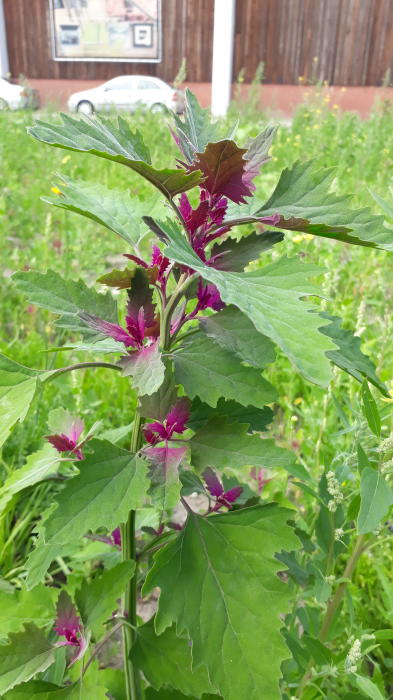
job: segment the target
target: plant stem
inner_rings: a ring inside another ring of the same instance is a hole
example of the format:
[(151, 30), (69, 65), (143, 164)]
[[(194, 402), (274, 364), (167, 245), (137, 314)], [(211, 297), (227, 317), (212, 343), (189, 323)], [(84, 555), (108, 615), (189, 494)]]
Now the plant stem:
[[(326, 641), (332, 622), (346, 590), (347, 581), (343, 581), (337, 588), (334, 596), (330, 599), (319, 635), (320, 642)], [(345, 579), (351, 579), (359, 558), (365, 549), (365, 536), (361, 535), (357, 539), (351, 555), (348, 560), (342, 576)], [(297, 689), (296, 697), (301, 698), (304, 690), (308, 684), (311, 676), (311, 669), (313, 658), (311, 658), (304, 674)]]
[[(128, 583), (124, 594), (123, 605), (123, 613), (125, 618), (130, 622), (130, 626), (123, 625), (122, 631), (123, 645), (123, 660), (125, 677), (126, 695), (126, 700), (137, 700), (141, 697), (140, 680), (138, 670), (134, 668), (130, 655), (136, 634), (137, 612), (136, 613), (137, 599), (137, 567), (135, 533), (135, 527), (136, 511), (133, 510), (129, 512), (127, 523), (121, 526), (122, 559), (125, 561), (131, 560), (135, 562), (135, 569), (134, 574)], [(138, 411), (135, 415), (130, 448), (131, 452), (135, 453), (140, 449), (142, 438), (141, 428), (142, 424), (142, 419)]]
[[(329, 630), (334, 617), (344, 595), (347, 584), (345, 581), (339, 584), (333, 597), (328, 604), (325, 616), (319, 637), (321, 641), (325, 641), (328, 635)], [(365, 536), (361, 535), (357, 539), (355, 546), (343, 572), (343, 579), (351, 579), (358, 560), (365, 548)]]
[[(45, 383), (48, 382), (62, 374), (67, 372), (72, 371), (79, 369), (94, 368), (106, 368), (113, 369), (118, 371), (122, 371), (122, 368), (116, 364), (104, 362), (95, 362), (84, 362), (57, 369), (52, 371), (52, 374), (45, 379), (41, 380)], [(47, 372), (43, 369), (43, 373)]]

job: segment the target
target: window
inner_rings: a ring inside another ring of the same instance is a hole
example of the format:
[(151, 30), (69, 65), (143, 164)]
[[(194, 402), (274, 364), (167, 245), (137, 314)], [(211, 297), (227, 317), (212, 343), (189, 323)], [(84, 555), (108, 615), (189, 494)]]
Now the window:
[(104, 86), (105, 91), (115, 90), (130, 90), (135, 88), (135, 81), (132, 77), (126, 76), (121, 76), (108, 81)]
[(143, 90), (159, 90), (160, 88), (161, 87), (154, 82), (150, 80), (140, 80), (138, 85), (138, 89)]

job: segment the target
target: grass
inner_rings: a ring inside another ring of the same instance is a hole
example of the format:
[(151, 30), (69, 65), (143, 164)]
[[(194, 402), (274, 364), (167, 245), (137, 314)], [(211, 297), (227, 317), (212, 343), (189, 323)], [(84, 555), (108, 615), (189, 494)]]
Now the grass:
[[(40, 196), (50, 194), (55, 172), (128, 190), (142, 200), (151, 196), (150, 186), (127, 169), (87, 155), (71, 154), (36, 143), (25, 131), (35, 117), (28, 113), (0, 113), (0, 213), (2, 254), (0, 269), (2, 301), (0, 351), (32, 367), (60, 366), (82, 359), (78, 354), (47, 351), (62, 344), (66, 338), (53, 325), (53, 316), (28, 305), (13, 287), (10, 277), (14, 271), (28, 267), (44, 271), (50, 267), (68, 277), (79, 277), (90, 283), (119, 262), (127, 246), (93, 222), (54, 208), (40, 201)], [(385, 102), (377, 106), (368, 120), (361, 120), (356, 114), (342, 113), (321, 96), (299, 107), (290, 126), (281, 125), (272, 149), (272, 159), (264, 168), (258, 184), (258, 195), (265, 196), (272, 190), (282, 169), (296, 160), (314, 158), (319, 166), (335, 167), (334, 187), (339, 194), (353, 194), (355, 206), (369, 206), (378, 211), (369, 189), (388, 200), (392, 197), (388, 186), (393, 164), (393, 107)], [(382, 378), (393, 390), (393, 355), (389, 348), (392, 325), (392, 259), (388, 253), (353, 247), (298, 234), (287, 236), (281, 247), (270, 254), (273, 258), (284, 253), (318, 263), (327, 270), (323, 283), (331, 312), (342, 316), (345, 324), (363, 338), (363, 350), (375, 360)], [(300, 459), (316, 477), (324, 467), (353, 464), (355, 439), (361, 436), (363, 447), (375, 447), (361, 416), (358, 397), (359, 385), (345, 374), (337, 372), (327, 392), (304, 382), (282, 356), (271, 370), (271, 379), (280, 389), (281, 396), (273, 429), (279, 443), (294, 448)], [(17, 428), (2, 451), (0, 466), (3, 476), (23, 463), (26, 456), (40, 445), (47, 431), (46, 414), (52, 407), (65, 406), (81, 414), (88, 426), (100, 418), (106, 428), (115, 428), (131, 422), (135, 401), (131, 387), (116, 374), (98, 370), (94, 374), (88, 371), (66, 375), (44, 389), (24, 425)], [(33, 525), (51, 499), (51, 486), (45, 484), (21, 497), (0, 521), (0, 577), (17, 584), (23, 570), (22, 563), (31, 547), (30, 533)], [(385, 537), (380, 547), (373, 549), (373, 557), (363, 558), (356, 574), (353, 594), (362, 613), (362, 628), (387, 627), (392, 623), (389, 601), (393, 584), (392, 572), (380, 563), (392, 556), (391, 538)], [(172, 164), (177, 153), (161, 116), (136, 114), (131, 121), (143, 130), (154, 163), (163, 166)], [(267, 487), (267, 495), (281, 502), (298, 502), (300, 517), (306, 517), (303, 505), (308, 495), (287, 487), (286, 476), (276, 474)], [(244, 142), (266, 125), (266, 115), (249, 111), (240, 119), (238, 137)], [(384, 437), (393, 430), (390, 402), (381, 402)], [(371, 592), (374, 600), (372, 611), (367, 603)], [(227, 119), (233, 123), (233, 112)]]

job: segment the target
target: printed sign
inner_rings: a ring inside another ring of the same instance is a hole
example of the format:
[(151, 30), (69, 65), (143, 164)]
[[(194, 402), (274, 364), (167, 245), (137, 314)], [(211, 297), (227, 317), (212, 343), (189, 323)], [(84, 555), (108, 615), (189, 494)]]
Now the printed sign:
[(50, 8), (53, 56), (54, 60), (67, 61), (94, 61), (161, 62), (161, 0), (49, 0)]

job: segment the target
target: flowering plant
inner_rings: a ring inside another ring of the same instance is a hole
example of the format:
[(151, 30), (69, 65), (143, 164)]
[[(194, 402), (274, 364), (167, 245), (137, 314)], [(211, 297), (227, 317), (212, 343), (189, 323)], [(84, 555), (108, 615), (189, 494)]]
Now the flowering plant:
[[(66, 555), (70, 542), (89, 536), (110, 546), (116, 558), (100, 573), (90, 575), (78, 589), (61, 587), (50, 633), (29, 621), (23, 631), (12, 634), (0, 654), (0, 691), (10, 697), (124, 698), (221, 697), (225, 700), (280, 698), (281, 666), (295, 646), (281, 630), (291, 600), (291, 562), (301, 543), (293, 527), (294, 510), (263, 499), (268, 470), (282, 469), (307, 490), (310, 474), (291, 452), (276, 445), (268, 433), (278, 393), (263, 373), (281, 351), (304, 378), (326, 388), (330, 381), (332, 364), (361, 380), (365, 410), (372, 423), (373, 401), (368, 382), (386, 394), (371, 361), (362, 353), (358, 339), (308, 298), (323, 295), (311, 278), (322, 273), (318, 266), (276, 255), (273, 262), (247, 267), (282, 241), (286, 232), (299, 231), (348, 243), (393, 250), (393, 234), (369, 210), (349, 210), (347, 199), (328, 192), (333, 174), (300, 162), (284, 171), (267, 202), (255, 202), (255, 178), (267, 161), (275, 129), (268, 128), (240, 148), (232, 133), (225, 136), (188, 91), (184, 118), (176, 117), (172, 132), (180, 151), (176, 168), (155, 169), (143, 139), (120, 116), (117, 123), (96, 117), (77, 120), (63, 114), (62, 125), (39, 122), (29, 130), (33, 137), (52, 146), (90, 154), (122, 164), (148, 180), (162, 195), (168, 208), (161, 219), (147, 214), (138, 222), (130, 195), (63, 177), (50, 204), (88, 217), (121, 237), (127, 267), (104, 274), (97, 282), (124, 292), (119, 318), (114, 294), (94, 291), (82, 282), (65, 280), (53, 272), (17, 272), (13, 279), (31, 303), (58, 314), (57, 324), (79, 339), (71, 345), (92, 355), (109, 354), (113, 361), (88, 361), (48, 371), (35, 371), (2, 356), (8, 408), (1, 420), (3, 441), (17, 421), (23, 420), (38, 387), (66, 372), (102, 367), (120, 373), (139, 395), (133, 420), (130, 451), (100, 436), (96, 425), (81, 439), (84, 426), (80, 419), (60, 410), (50, 420), (48, 443), (30, 463), (28, 486), (38, 483), (65, 461), (68, 466), (52, 507), (42, 517), (34, 550), (26, 565), (26, 588), (32, 591), (42, 583), (55, 557)], [(124, 677), (119, 680), (105, 667), (89, 682), (89, 674), (104, 645), (120, 631), (122, 635)], [(374, 483), (368, 467), (358, 524), (362, 537), (375, 525), (363, 515)], [(335, 514), (343, 500), (335, 473), (329, 473), (326, 511)], [(138, 600), (161, 591), (154, 616), (145, 623), (138, 615)], [(146, 230), (156, 236), (150, 256), (144, 257), (138, 246)], [(259, 231), (241, 236), (241, 226), (252, 223)], [(65, 667), (80, 668), (79, 675), (64, 676)], [(12, 486), (13, 492), (26, 486), (26, 477)], [(63, 667), (57, 654), (68, 651)], [(63, 671), (45, 675), (55, 665)], [(12, 657), (11, 671), (4, 659)]]

